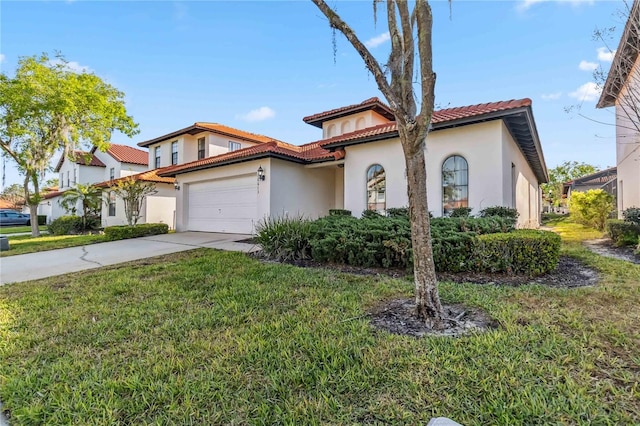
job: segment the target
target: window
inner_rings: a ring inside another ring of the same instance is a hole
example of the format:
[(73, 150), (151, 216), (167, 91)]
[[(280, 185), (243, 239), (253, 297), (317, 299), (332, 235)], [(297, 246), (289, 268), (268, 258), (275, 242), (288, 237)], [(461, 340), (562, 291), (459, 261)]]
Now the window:
[(64, 173), (61, 172), (60, 175), (59, 181), (60, 189), (64, 187)]
[(229, 151), (235, 151), (241, 149), (241, 144), (237, 142), (235, 142), (229, 141)]
[(174, 165), (178, 163), (178, 143), (177, 141), (173, 141), (171, 144), (171, 148), (172, 156), (171, 164)]
[(108, 214), (111, 217), (116, 216), (116, 196), (114, 192), (109, 192)]
[(203, 136), (202, 138), (198, 138), (197, 143), (197, 151), (198, 149), (197, 155), (197, 159), (203, 159), (205, 156), (205, 139)]
[(386, 210), (386, 174), (384, 169), (380, 164), (376, 164), (369, 167), (367, 171), (367, 210), (382, 211)]
[(442, 167), (442, 185), (443, 215), (449, 215), (453, 209), (463, 207), (468, 207), (468, 164), (464, 157), (454, 155), (445, 160)]
[(78, 169), (74, 168), (73, 183), (76, 184), (77, 182), (77, 170)]
[(109, 175), (110, 177), (109, 178), (110, 180), (114, 180), (115, 176), (115, 168), (110, 168)]
[(71, 172), (67, 171), (67, 185), (65, 186), (69, 187), (70, 185), (70, 173)]
[(158, 146), (154, 148), (155, 164), (155, 168), (159, 168), (161, 165), (161, 148), (162, 147)]

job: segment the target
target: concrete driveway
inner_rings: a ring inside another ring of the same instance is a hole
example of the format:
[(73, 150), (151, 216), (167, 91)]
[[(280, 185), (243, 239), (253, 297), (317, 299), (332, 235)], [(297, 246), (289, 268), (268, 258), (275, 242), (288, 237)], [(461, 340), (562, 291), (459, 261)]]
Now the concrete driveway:
[(195, 232), (183, 232), (109, 242), (95, 244), (6, 257), (0, 259), (0, 285), (38, 279), (146, 258), (152, 257), (204, 247), (231, 251), (250, 252), (258, 250), (255, 245), (237, 242), (251, 237), (250, 235)]

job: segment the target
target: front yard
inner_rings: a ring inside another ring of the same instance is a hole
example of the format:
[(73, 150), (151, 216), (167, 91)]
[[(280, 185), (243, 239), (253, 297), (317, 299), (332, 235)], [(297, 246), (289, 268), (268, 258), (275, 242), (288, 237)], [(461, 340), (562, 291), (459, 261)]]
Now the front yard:
[(107, 241), (104, 235), (61, 235), (57, 236), (51, 235), (43, 235), (39, 237), (33, 238), (29, 235), (9, 236), (10, 251), (0, 251), (0, 257), (31, 253), (56, 249), (80, 246), (90, 244)]
[(482, 308), (499, 323), (499, 329), (459, 338), (435, 337), (419, 339), (373, 330), (365, 312), (383, 300), (412, 293), (412, 282), (380, 276), (359, 276), (257, 261), (240, 254), (202, 249), (100, 270), (68, 275), (30, 283), (0, 287), (0, 400), (11, 414), (11, 425), (88, 423), (97, 424), (343, 424), (363, 423), (424, 424), (433, 416), (448, 416), (463, 424), (636, 424), (640, 422), (640, 266), (600, 257), (579, 246), (575, 228), (563, 250), (600, 270), (603, 279), (596, 288), (554, 289), (538, 286), (506, 287), (443, 283), (439, 287), (444, 301)]

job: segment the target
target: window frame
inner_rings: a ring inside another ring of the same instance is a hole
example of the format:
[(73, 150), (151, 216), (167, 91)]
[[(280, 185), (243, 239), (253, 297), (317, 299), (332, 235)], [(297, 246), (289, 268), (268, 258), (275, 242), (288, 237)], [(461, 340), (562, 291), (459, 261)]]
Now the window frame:
[(197, 159), (199, 160), (205, 158), (205, 153), (206, 141), (205, 137), (202, 137), (197, 139)]
[(156, 146), (154, 149), (154, 162), (155, 168), (157, 168), (161, 167), (161, 146)]
[(228, 141), (229, 152), (237, 151), (238, 150), (242, 149), (242, 147), (241, 143), (233, 141)]
[(178, 164), (178, 142), (177, 140), (171, 142), (171, 164), (174, 165)]
[[(465, 157), (459, 154), (452, 154), (445, 158), (441, 166), (441, 189), (442, 193), (441, 202), (442, 216), (448, 216), (456, 208), (469, 207), (469, 164)], [(455, 196), (450, 199), (447, 198), (447, 193), (444, 189), (451, 186), (454, 194), (464, 188), (465, 190), (466, 197)], [(453, 159), (453, 170), (447, 171), (447, 173), (453, 173), (453, 178), (445, 178), (445, 166), (449, 160)], [(464, 168), (457, 169), (457, 163), (456, 159), (461, 159), (464, 163)], [(459, 178), (459, 173), (465, 173), (464, 179)], [(453, 179), (452, 183), (445, 185), (446, 180)], [(455, 205), (449, 209), (445, 206), (449, 204)], [(467, 183), (456, 183), (459, 179)]]
[(111, 167), (109, 171), (110, 181), (111, 179), (111, 181), (115, 179), (115, 167)]
[(115, 192), (111, 191), (109, 193), (108, 214), (109, 217), (115, 217), (116, 215), (116, 199)]
[[(365, 175), (366, 183), (365, 181), (366, 199), (366, 210), (376, 211), (382, 213), (386, 211), (386, 170), (381, 164), (376, 163), (367, 167)], [(378, 178), (382, 174), (382, 178), (380, 181), (371, 185), (370, 183), (373, 179)], [(380, 185), (381, 180), (382, 184), (381, 187), (374, 187)]]

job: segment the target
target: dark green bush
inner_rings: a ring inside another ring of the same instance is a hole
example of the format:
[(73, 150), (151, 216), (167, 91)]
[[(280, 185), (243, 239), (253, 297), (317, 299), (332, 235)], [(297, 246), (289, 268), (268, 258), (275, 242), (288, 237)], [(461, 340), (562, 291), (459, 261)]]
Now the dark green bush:
[(374, 210), (366, 210), (362, 212), (361, 217), (367, 219), (376, 219), (384, 217), (378, 212)]
[(341, 209), (330, 209), (329, 212), (329, 216), (351, 216), (352, 214), (353, 213), (349, 210)]
[(47, 216), (45, 215), (39, 215), (37, 216), (38, 220), (38, 225), (43, 226), (41, 225), (46, 225), (47, 220)]
[(105, 227), (104, 231), (106, 239), (110, 241), (149, 236), (163, 234), (168, 234), (168, 225), (160, 223), (151, 223), (149, 224), (140, 224), (129, 226), (129, 225)]
[(454, 208), (449, 215), (449, 217), (455, 218), (460, 217), (470, 217), (472, 209), (473, 208), (465, 207), (457, 207), (459, 208)]
[(614, 219), (610, 219), (606, 221), (606, 229), (607, 233), (616, 246), (636, 245), (640, 236), (640, 225), (622, 220)]
[[(300, 216), (291, 218), (286, 216), (266, 219), (258, 223), (256, 230), (257, 235), (256, 240), (261, 246), (265, 254), (269, 257), (279, 261), (309, 259), (311, 250), (310, 244), (311, 232), (311, 225), (310, 221)], [(352, 217), (351, 215), (341, 214), (332, 214), (332, 218)], [(345, 212), (347, 210), (339, 210)]]
[(557, 267), (559, 259), (561, 240), (558, 234), (549, 231), (527, 230), (517, 230), (509, 233), (486, 234), (476, 237), (475, 245), (474, 260), (477, 270), (489, 272), (497, 272), (513, 274), (525, 274), (531, 276), (539, 275), (551, 271)]
[(409, 211), (408, 207), (404, 207), (400, 208), (388, 208), (386, 211), (387, 216), (393, 218), (409, 218)]
[(48, 230), (50, 234), (55, 235), (66, 235), (79, 234), (83, 232), (83, 227), (82, 218), (78, 216), (62, 216), (50, 222), (52, 223), (48, 225)]
[(636, 225), (640, 226), (640, 208), (636, 207), (632, 207), (628, 208), (623, 211), (623, 215), (624, 221), (632, 223)]
[(541, 218), (541, 220), (543, 224), (553, 220), (568, 217), (568, 214), (563, 214), (550, 212), (548, 213), (542, 213)]
[(519, 216), (519, 212), (515, 208), (500, 206), (491, 206), (493, 207), (488, 207), (484, 209), (479, 212), (479, 217), (483, 218), (490, 217), (499, 217), (516, 220)]

